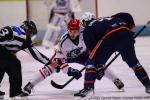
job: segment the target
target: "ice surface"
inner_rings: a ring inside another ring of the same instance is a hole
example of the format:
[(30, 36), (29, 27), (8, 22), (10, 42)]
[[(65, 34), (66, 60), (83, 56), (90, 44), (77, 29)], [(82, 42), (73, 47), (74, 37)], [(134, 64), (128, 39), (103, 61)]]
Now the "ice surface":
[[(125, 92), (119, 91), (111, 81), (104, 77), (101, 81), (96, 81), (95, 88), (95, 96), (93, 97), (88, 98), (88, 100), (150, 100), (150, 95), (145, 93), (145, 89), (144, 88), (134, 75), (133, 71), (122, 61), (121, 57), (118, 57), (109, 68), (124, 82), (125, 86)], [(55, 89), (55, 88), (51, 86), (50, 81), (53, 80), (58, 83), (62, 84), (66, 82), (66, 81), (71, 78), (61, 73), (57, 74), (54, 74), (36, 86), (35, 87), (32, 93), (28, 98), (28, 100), (73, 100), (77, 99), (73, 97), (73, 93), (74, 93), (83, 88), (83, 76), (80, 80), (75, 80), (63, 89), (61, 90)], [(22, 64), (23, 82), (23, 87), (25, 86), (27, 82), (31, 80), (37, 70), (43, 67), (44, 65), (36, 61), (27, 54), (22, 51), (20, 52), (19, 52), (17, 56), (21, 60)], [(141, 63), (144, 67), (148, 73), (149, 77), (150, 75), (150, 37), (140, 37), (135, 40), (137, 40), (135, 45), (136, 49), (137, 56)], [(6, 92), (5, 99), (5, 100), (9, 99), (9, 83), (7, 74), (5, 74), (5, 76), (2, 82), (1, 86), (1, 90)], [(42, 47), (37, 47), (37, 49), (46, 55), (50, 57), (53, 53), (51, 50), (46, 49)], [(79, 69), (80, 69), (84, 66), (82, 66), (78, 64), (69, 64)], [(12, 67), (14, 66), (9, 66)]]

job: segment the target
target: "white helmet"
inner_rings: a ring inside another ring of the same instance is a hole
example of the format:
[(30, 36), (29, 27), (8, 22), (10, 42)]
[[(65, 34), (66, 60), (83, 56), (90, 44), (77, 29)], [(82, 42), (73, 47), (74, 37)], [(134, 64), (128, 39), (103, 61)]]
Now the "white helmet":
[(83, 13), (83, 15), (81, 16), (81, 20), (82, 22), (85, 21), (90, 21), (92, 19), (96, 19), (96, 17), (93, 13), (89, 12), (87, 12)]

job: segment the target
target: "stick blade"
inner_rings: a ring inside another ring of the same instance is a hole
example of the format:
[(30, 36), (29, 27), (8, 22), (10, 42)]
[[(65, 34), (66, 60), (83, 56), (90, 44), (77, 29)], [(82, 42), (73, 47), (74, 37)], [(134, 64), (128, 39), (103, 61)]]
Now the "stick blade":
[(59, 89), (63, 89), (64, 87), (64, 85), (60, 85), (56, 83), (52, 80), (51, 81), (51, 85), (56, 88)]

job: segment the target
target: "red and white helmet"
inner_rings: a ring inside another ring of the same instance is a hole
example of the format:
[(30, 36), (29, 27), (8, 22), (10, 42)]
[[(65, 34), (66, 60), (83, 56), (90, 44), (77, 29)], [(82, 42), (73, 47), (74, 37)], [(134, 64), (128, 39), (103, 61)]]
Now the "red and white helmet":
[(80, 20), (76, 19), (71, 19), (68, 24), (68, 30), (79, 30), (80, 28)]
[(73, 41), (75, 39), (79, 36), (80, 30), (80, 20), (76, 19), (71, 19), (68, 24), (68, 28), (69, 32), (68, 33), (70, 37)]

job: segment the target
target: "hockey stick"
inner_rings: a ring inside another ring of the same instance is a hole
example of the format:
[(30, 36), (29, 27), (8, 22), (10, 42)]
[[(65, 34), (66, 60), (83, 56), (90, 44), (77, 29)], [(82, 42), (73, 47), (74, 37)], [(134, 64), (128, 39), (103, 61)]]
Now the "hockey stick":
[[(51, 85), (56, 88), (58, 89), (62, 89), (70, 83), (74, 78), (73, 76), (71, 79), (66, 82), (66, 83), (62, 85), (58, 84), (52, 80), (51, 81)], [(146, 27), (146, 25), (150, 24), (150, 21), (148, 21), (147, 24), (142, 27), (134, 36), (135, 39)], [(116, 56), (106, 65), (104, 70), (106, 70), (109, 66), (120, 54), (119, 52), (117, 55), (116, 53)], [(86, 68), (87, 67), (83, 67), (80, 71), (81, 72), (85, 70)], [(90, 55), (91, 55), (91, 54), (90, 53)], [(88, 60), (89, 60), (89, 59), (88, 58)]]

